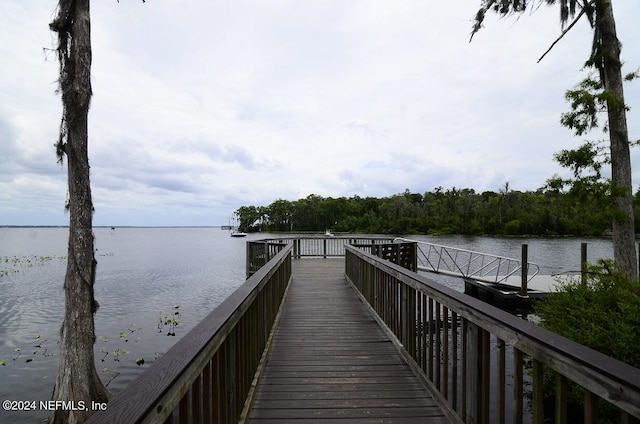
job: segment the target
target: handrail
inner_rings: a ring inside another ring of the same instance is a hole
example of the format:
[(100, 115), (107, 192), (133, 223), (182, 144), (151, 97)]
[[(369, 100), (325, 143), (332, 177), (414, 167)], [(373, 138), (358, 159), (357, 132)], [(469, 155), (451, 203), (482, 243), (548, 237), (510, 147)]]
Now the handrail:
[(88, 420), (89, 424), (122, 423), (162, 423), (173, 416), (181, 423), (204, 422), (237, 422), (240, 416), (282, 300), (291, 277), (291, 249), (289, 245), (277, 254), (179, 341), (112, 400), (108, 404), (106, 409), (95, 414)]
[(345, 253), (345, 245), (349, 244), (364, 247), (369, 247), (372, 245), (390, 243), (392, 242), (392, 238), (372, 236), (372, 237), (327, 235), (319, 235), (295, 236), (273, 238), (269, 238), (257, 240), (247, 241), (247, 252), (246, 269), (247, 277), (251, 275), (262, 266), (282, 248), (287, 245), (293, 245), (293, 258), (312, 257), (344, 257)]
[[(556, 376), (556, 422), (566, 422), (567, 380), (584, 387), (587, 419), (597, 419), (598, 397), (605, 399), (620, 409), (623, 422), (633, 416), (640, 419), (640, 370), (574, 342), (476, 299), (459, 292), (356, 248), (347, 247), (346, 276), (394, 337), (411, 366), (421, 375), (443, 407), (460, 420), (467, 422), (503, 422), (508, 409), (513, 413), (513, 422), (522, 422), (527, 403), (525, 392), (526, 379), (532, 380), (532, 422), (543, 422), (543, 377), (545, 369), (553, 370)], [(533, 366), (530, 377), (525, 368), (524, 355), (529, 357)], [(508, 371), (507, 357), (513, 357), (513, 369)], [(507, 393), (507, 386), (513, 386), (513, 395)]]
[[(522, 260), (469, 250), (440, 245), (411, 239), (398, 237), (393, 242), (413, 242), (418, 244), (418, 270), (455, 276), (496, 284), (507, 280), (510, 276), (519, 275), (522, 271)], [(539, 272), (539, 267), (537, 263), (527, 262), (527, 281), (531, 281)]]

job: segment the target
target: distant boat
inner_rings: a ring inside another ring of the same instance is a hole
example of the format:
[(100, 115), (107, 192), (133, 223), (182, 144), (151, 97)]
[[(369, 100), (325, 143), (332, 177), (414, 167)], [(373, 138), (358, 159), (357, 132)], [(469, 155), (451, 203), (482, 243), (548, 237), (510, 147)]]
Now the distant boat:
[(243, 237), (247, 236), (247, 233), (236, 230), (238, 229), (233, 229), (231, 232), (231, 237)]
[(228, 226), (224, 226), (230, 231), (230, 236), (233, 237), (244, 237), (248, 234), (239, 230), (239, 227), (237, 223), (238, 219), (239, 218), (234, 218), (233, 220), (234, 222)]

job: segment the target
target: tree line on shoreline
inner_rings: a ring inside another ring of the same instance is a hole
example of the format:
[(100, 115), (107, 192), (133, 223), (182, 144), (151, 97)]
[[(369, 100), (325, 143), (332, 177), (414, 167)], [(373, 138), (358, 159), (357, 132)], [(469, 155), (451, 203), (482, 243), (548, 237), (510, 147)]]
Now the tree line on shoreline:
[[(573, 190), (566, 192), (550, 184), (535, 191), (522, 191), (512, 190), (507, 183), (497, 191), (486, 191), (479, 193), (472, 189), (445, 188), (439, 187), (423, 194), (413, 193), (409, 190), (387, 197), (325, 197), (315, 194), (293, 201), (278, 199), (267, 206), (243, 206), (235, 211), (240, 227), (243, 231), (290, 232), (323, 231), (380, 234), (450, 234), (506, 236), (598, 236), (609, 235), (614, 213), (608, 205), (606, 190)], [(640, 190), (634, 196), (634, 204), (640, 203)]]

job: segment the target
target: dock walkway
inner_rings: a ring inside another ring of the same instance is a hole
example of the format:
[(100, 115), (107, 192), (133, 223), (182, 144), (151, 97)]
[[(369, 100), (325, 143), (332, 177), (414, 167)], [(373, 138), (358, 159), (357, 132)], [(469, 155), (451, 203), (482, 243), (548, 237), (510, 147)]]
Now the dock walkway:
[(305, 259), (292, 261), (293, 275), (269, 354), (257, 388), (247, 422), (254, 424), (287, 423), (312, 423), (330, 419), (332, 424), (349, 423), (448, 423), (445, 415), (417, 377), (413, 373), (344, 277), (344, 258), (329, 259)]

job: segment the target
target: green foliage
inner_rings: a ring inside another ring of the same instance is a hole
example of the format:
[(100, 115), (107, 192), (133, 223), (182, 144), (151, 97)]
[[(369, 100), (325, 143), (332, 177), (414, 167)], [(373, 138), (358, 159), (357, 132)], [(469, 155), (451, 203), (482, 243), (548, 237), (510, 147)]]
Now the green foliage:
[(504, 231), (506, 235), (516, 235), (520, 234), (521, 228), (521, 223), (519, 219), (515, 219), (510, 221), (505, 224)]
[[(388, 197), (378, 198), (356, 196), (335, 198), (313, 195), (294, 201), (279, 199), (266, 207), (244, 206), (237, 211), (243, 227), (252, 230), (249, 223), (260, 222), (261, 231), (323, 232), (328, 229), (335, 233), (408, 234), (525, 235), (557, 235), (600, 236), (610, 231), (613, 213), (610, 200), (611, 182), (601, 177), (596, 160), (602, 161), (600, 145), (592, 144), (581, 150), (560, 152), (558, 157), (564, 165), (569, 166), (578, 177), (570, 180), (555, 176), (548, 180), (545, 186), (535, 191), (523, 192), (510, 189), (508, 185), (496, 191), (476, 192), (472, 189), (446, 189), (438, 187), (432, 191), (421, 194), (408, 191)], [(245, 217), (241, 211), (261, 211), (257, 217), (254, 212)], [(591, 170), (584, 170), (584, 164), (590, 164), (593, 159), (594, 163)], [(640, 204), (640, 195), (636, 195), (636, 202)]]
[(604, 162), (609, 162), (609, 158), (606, 154), (604, 146), (601, 144), (593, 142), (586, 142), (576, 150), (562, 150), (554, 155), (554, 159), (562, 166), (566, 168), (570, 168), (576, 178), (583, 176), (585, 170), (592, 170), (595, 177), (600, 178), (602, 166)]
[[(540, 325), (554, 332), (635, 367), (640, 368), (640, 284), (640, 280), (630, 280), (609, 261), (600, 261), (597, 265), (588, 267), (587, 278), (584, 283), (578, 279), (571, 280), (562, 284), (557, 293), (536, 305), (536, 313), (541, 318)], [(572, 382), (569, 386), (569, 401), (568, 408), (571, 414), (578, 414), (569, 421), (581, 420), (583, 408), (584, 390)], [(600, 400), (600, 422), (618, 422), (618, 411), (608, 403)], [(553, 402), (554, 373), (545, 372), (545, 396)]]
[[(602, 114), (606, 115), (609, 109), (628, 111), (629, 107), (619, 98), (609, 90), (604, 90), (602, 83), (592, 72), (572, 89), (565, 92), (565, 99), (570, 103), (570, 111), (562, 114), (561, 115), (560, 123), (564, 126), (574, 131), (575, 135), (582, 136), (590, 131), (599, 127), (599, 118)], [(624, 81), (632, 81), (638, 77), (638, 71), (626, 74)], [(608, 125), (604, 124), (603, 129), (604, 133), (608, 131)], [(593, 65), (587, 62), (587, 66), (593, 66)]]
[(597, 208), (602, 217), (610, 220), (613, 219), (614, 211), (611, 196), (615, 191), (611, 180), (603, 177), (601, 171), (604, 164), (610, 162), (606, 149), (602, 143), (590, 142), (585, 142), (581, 147), (571, 150), (562, 150), (553, 157), (565, 168), (569, 168), (573, 174), (573, 178), (565, 179), (554, 177), (547, 182), (549, 188), (564, 190), (567, 186), (569, 194), (585, 207), (592, 209)]
[(640, 78), (640, 70), (636, 70), (636, 71), (631, 72), (624, 75), (623, 80), (627, 82), (633, 81), (634, 80)]
[(610, 96), (603, 90), (601, 82), (590, 76), (589, 76), (578, 84), (576, 88), (565, 93), (565, 98), (570, 104), (571, 110), (561, 115), (561, 124), (566, 127), (573, 130), (576, 135), (580, 136), (599, 126), (598, 118), (600, 113), (606, 113), (607, 101)]
[(541, 318), (541, 325), (550, 330), (636, 367), (640, 368), (640, 296), (640, 280), (630, 280), (617, 270), (611, 261), (600, 261), (598, 265), (589, 267), (587, 281), (574, 280), (561, 285), (559, 292), (536, 306), (536, 312)]

